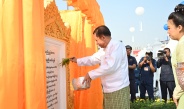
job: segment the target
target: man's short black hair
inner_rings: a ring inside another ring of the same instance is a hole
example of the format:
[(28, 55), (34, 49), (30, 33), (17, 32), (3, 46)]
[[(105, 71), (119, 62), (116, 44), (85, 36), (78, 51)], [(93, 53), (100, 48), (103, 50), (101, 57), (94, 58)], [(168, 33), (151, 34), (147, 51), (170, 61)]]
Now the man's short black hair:
[(98, 27), (93, 31), (93, 34), (96, 34), (97, 37), (101, 37), (103, 35), (107, 37), (111, 37), (111, 33), (108, 27), (104, 25), (102, 25)]
[(146, 54), (147, 54), (152, 57), (153, 56), (153, 52), (149, 51), (146, 51), (145, 55)]
[(164, 50), (168, 50), (170, 53), (170, 48), (164, 48)]

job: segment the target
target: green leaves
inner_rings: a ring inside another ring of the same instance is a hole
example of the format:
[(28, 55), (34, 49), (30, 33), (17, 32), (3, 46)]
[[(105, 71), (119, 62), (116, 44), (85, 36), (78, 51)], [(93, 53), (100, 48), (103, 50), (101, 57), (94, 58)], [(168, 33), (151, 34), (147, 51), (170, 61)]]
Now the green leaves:
[(149, 99), (143, 100), (145, 99), (136, 99), (136, 100), (133, 104), (131, 101), (130, 105), (130, 109), (176, 109), (176, 105), (174, 104), (173, 100), (170, 99), (169, 101), (168, 99), (166, 103), (165, 101), (160, 99), (161, 98), (158, 98), (154, 101), (150, 101)]
[(70, 60), (69, 58), (63, 58), (61, 63), (59, 64), (63, 66), (62, 67), (65, 65), (65, 66), (69, 64)]

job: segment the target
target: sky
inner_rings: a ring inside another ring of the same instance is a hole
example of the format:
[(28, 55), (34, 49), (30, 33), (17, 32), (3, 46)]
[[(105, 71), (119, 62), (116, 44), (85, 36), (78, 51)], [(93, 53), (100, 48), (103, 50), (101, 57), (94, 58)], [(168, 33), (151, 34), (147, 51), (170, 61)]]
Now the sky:
[[(103, 16), (105, 24), (110, 30), (111, 32), (111, 37), (116, 40), (122, 40), (125, 45), (130, 45), (135, 48), (142, 48), (160, 41), (167, 40), (167, 38), (169, 38), (167, 34), (167, 30), (164, 29), (164, 25), (167, 24), (167, 19), (169, 15), (174, 9), (176, 5), (184, 1), (180, 0), (115, 0), (97, 0), (97, 1), (100, 6), (100, 10)], [(66, 1), (62, 0), (55, 0), (59, 10), (66, 10), (67, 8)], [(143, 7), (145, 12), (141, 15), (136, 15), (135, 11), (137, 7)], [(130, 31), (131, 26), (132, 27), (136, 29), (134, 31)], [(141, 27), (141, 21), (142, 23), (142, 31), (140, 31)], [(69, 7), (69, 9), (74, 9), (71, 7)]]

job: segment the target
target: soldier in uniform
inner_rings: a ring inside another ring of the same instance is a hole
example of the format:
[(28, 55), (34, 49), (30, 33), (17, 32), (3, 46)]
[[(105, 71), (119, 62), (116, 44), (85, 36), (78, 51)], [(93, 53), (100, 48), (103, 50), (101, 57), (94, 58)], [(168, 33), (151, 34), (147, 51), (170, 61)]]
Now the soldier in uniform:
[(130, 45), (126, 45), (126, 47), (125, 45), (127, 53), (128, 61), (129, 74), (130, 88), (131, 100), (133, 103), (136, 98), (136, 90), (135, 85), (136, 87), (135, 82), (135, 75), (134, 71), (137, 65), (137, 61), (136, 61), (135, 57), (131, 56), (132, 48)]

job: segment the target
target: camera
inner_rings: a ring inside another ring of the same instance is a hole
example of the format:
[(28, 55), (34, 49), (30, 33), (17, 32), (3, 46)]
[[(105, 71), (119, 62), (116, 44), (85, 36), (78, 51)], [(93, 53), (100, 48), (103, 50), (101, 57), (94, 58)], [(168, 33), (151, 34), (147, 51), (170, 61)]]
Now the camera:
[(146, 52), (147, 56), (146, 55), (146, 60), (150, 61), (152, 58), (153, 53), (151, 52)]
[(162, 50), (159, 50), (157, 54), (158, 59), (163, 59), (166, 55), (166, 51)]
[(146, 60), (150, 61), (151, 59), (151, 57), (150, 56), (146, 56)]

